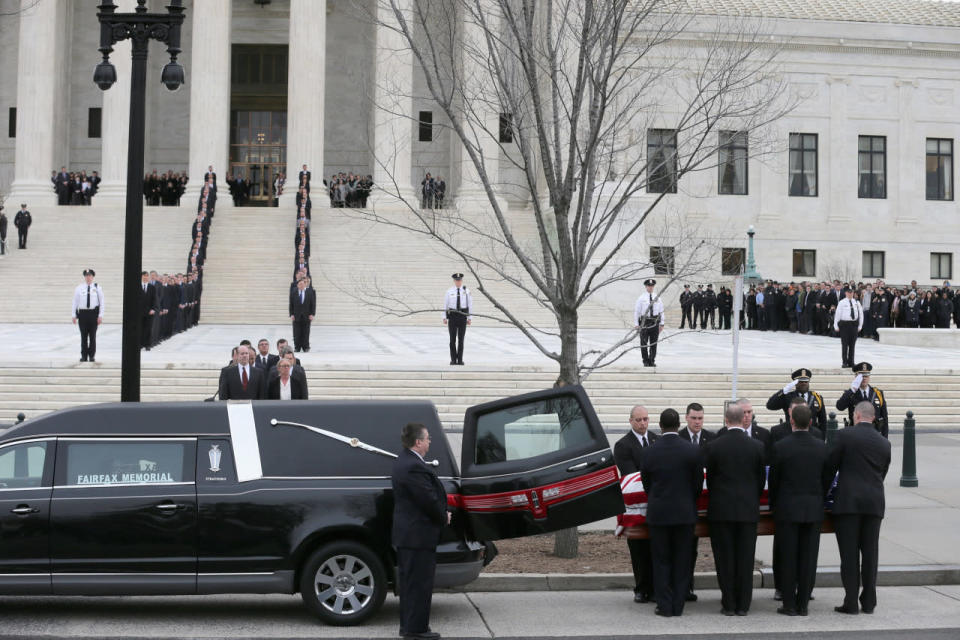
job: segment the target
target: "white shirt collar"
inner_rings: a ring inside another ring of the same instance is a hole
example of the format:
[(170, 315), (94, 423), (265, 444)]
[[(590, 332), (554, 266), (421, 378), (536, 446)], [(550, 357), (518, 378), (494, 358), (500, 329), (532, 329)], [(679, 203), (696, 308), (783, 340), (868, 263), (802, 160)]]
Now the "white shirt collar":
[(651, 440), (649, 436), (649, 431), (642, 435), (637, 432), (631, 428), (631, 432), (632, 432), (639, 442), (643, 443), (645, 438), (648, 445)]
[(411, 448), (411, 449), (408, 450), (410, 451), (418, 457), (421, 461), (425, 463), (425, 460), (421, 454), (420, 454), (415, 450)]
[(746, 429), (740, 426), (728, 426), (727, 429), (729, 431), (735, 430), (739, 430), (743, 431), (747, 433)]
[(661, 434), (663, 436), (674, 435), (679, 436), (678, 432), (674, 431), (662, 431)]

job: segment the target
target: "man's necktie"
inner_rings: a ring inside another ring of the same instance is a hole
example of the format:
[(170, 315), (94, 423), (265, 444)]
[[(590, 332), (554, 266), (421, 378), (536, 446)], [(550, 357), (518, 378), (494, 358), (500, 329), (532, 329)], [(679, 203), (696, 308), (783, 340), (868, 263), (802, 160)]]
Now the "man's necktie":
[(461, 311), (462, 307), (461, 306), (461, 296), (460, 289), (458, 286), (457, 291), (456, 311)]
[(248, 378), (247, 374), (246, 369), (244, 366), (241, 370), (241, 380), (243, 389), (246, 390), (248, 385)]
[(850, 316), (851, 320), (855, 320), (853, 303), (850, 300), (850, 306), (849, 304), (850, 310)]
[(89, 309), (91, 303), (90, 290), (91, 288), (89, 284), (87, 288), (86, 301), (86, 308)]
[(694, 445), (698, 445), (699, 444), (698, 437), (699, 439), (698, 434), (694, 433), (692, 436), (692, 440)]
[(647, 446), (647, 441), (646, 436), (642, 436), (641, 439), (641, 444), (642, 448), (648, 447)]
[(302, 305), (304, 302), (304, 293), (302, 290), (300, 293), (300, 301)]

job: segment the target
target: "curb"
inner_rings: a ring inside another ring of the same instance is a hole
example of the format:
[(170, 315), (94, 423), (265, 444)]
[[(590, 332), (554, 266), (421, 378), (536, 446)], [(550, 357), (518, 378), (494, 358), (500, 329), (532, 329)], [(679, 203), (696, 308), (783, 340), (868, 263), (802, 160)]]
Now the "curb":
[[(605, 574), (596, 573), (576, 574), (505, 574), (487, 573), (479, 576), (474, 582), (459, 588), (444, 590), (450, 592), (494, 592), (631, 590), (634, 586), (633, 575), (627, 573)], [(880, 567), (878, 574), (878, 586), (960, 585), (960, 565), (915, 565), (911, 566), (892, 566)], [(816, 586), (826, 588), (842, 587), (839, 567), (822, 567), (817, 570)], [(753, 588), (773, 589), (773, 573), (771, 567), (764, 567), (754, 571)], [(718, 589), (716, 574), (712, 572), (697, 572), (694, 578), (695, 589)]]

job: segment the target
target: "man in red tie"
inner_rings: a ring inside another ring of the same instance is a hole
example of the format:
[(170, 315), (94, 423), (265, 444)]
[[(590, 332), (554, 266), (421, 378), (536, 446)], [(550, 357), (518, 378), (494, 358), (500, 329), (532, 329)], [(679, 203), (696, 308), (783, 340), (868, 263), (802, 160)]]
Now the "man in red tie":
[(238, 348), (236, 366), (230, 367), (222, 378), (219, 391), (220, 400), (255, 400), (264, 399), (265, 377), (264, 372), (251, 364), (253, 353), (251, 348), (241, 344)]

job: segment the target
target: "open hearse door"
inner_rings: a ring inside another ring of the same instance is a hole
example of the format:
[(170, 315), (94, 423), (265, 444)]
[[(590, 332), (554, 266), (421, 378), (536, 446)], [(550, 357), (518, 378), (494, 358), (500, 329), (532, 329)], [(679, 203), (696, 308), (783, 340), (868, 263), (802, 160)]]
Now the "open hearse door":
[(622, 513), (624, 508), (616, 466), (601, 424), (583, 387), (574, 385), (526, 394), (474, 406), (466, 410), (463, 431), (461, 484), (462, 506), (478, 539), (494, 540), (547, 533), (595, 521)]

